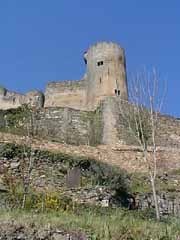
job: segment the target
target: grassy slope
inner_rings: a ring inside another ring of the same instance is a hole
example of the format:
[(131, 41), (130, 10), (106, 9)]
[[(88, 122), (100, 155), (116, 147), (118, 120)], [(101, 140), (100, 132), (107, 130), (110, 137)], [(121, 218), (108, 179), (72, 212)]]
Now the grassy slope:
[(60, 211), (56, 212), (37, 213), (21, 211), (1, 211), (0, 216), (0, 222), (10, 221), (15, 219), (17, 224), (24, 225), (27, 227), (35, 224), (38, 229), (42, 228), (42, 229), (46, 226), (50, 226), (53, 228), (62, 228), (68, 231), (78, 230), (86, 232), (91, 236), (90, 239), (99, 239), (108, 240), (112, 239), (117, 240), (121, 239), (125, 240), (129, 239), (134, 240), (146, 240), (150, 239), (157, 240), (164, 240), (177, 240), (180, 235), (180, 220), (174, 219), (168, 220), (167, 224), (164, 222), (158, 223), (152, 220), (144, 219), (136, 213), (130, 213), (126, 211), (122, 210), (108, 210), (106, 209), (102, 212), (95, 210), (86, 210), (82, 212), (77, 213), (73, 212), (64, 212)]

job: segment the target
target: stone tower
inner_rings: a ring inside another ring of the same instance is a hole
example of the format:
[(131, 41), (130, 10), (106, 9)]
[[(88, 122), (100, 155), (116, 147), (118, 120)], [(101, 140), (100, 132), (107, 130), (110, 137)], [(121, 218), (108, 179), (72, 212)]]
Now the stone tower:
[(126, 75), (126, 71), (125, 54), (123, 49), (118, 45), (114, 43), (100, 42), (90, 47), (88, 51), (84, 55), (84, 59), (87, 66), (86, 85), (86, 103), (88, 108), (94, 108), (98, 104), (100, 100), (104, 99), (107, 96), (118, 96), (123, 99), (128, 100), (128, 95)]

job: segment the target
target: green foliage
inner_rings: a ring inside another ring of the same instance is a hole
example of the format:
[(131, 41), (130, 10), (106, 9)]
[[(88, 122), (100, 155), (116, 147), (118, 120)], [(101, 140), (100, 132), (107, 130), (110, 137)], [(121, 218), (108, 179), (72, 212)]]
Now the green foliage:
[[(61, 209), (62, 210), (66, 211), (67, 210), (71, 210), (73, 207), (72, 199), (66, 196), (65, 196), (60, 192), (39, 192), (34, 189), (30, 187), (26, 196), (24, 205), (23, 209), (28, 210), (34, 210), (43, 211), (52, 210), (56, 211)], [(21, 181), (16, 179), (11, 176), (6, 176), (5, 179), (6, 186), (8, 186), (8, 191), (6, 195), (6, 204), (12, 209), (21, 209), (24, 199), (25, 194), (23, 184)]]
[(64, 211), (69, 211), (73, 209), (73, 204), (72, 199), (66, 196), (64, 196), (59, 192), (45, 192), (41, 193), (36, 193), (36, 203), (30, 208), (34, 208), (40, 211), (46, 211), (50, 210), (59, 211), (59, 210)]
[[(68, 171), (74, 167), (78, 167), (81, 171), (81, 185), (85, 188), (91, 188), (95, 186), (102, 186), (106, 187), (117, 194), (113, 194), (120, 200), (123, 199), (123, 206), (127, 200), (129, 188), (129, 177), (127, 173), (117, 168), (113, 167), (101, 162), (85, 157), (74, 156), (62, 153), (54, 153), (46, 151), (37, 150), (33, 150), (30, 155), (34, 157), (33, 158), (34, 169), (42, 162), (44, 167), (43, 168), (45, 172), (47, 178), (51, 179), (51, 182), (57, 183), (62, 187), (66, 187), (65, 177)], [(20, 163), (19, 171), (23, 171), (15, 177), (19, 181), (17, 191), (10, 191), (13, 193), (10, 197), (10, 203), (14, 205), (22, 203), (23, 199), (23, 186), (26, 172), (23, 169), (23, 165), (24, 161), (28, 160), (28, 154), (30, 154), (31, 149), (24, 149), (24, 147), (13, 144), (2, 144), (1, 147), (0, 156), (9, 160), (16, 158), (23, 159)], [(30, 205), (35, 206), (40, 196), (38, 197), (32, 193), (28, 192), (27, 200), (25, 201), (30, 201), (28, 198), (32, 199), (32, 203), (30, 202), (28, 204), (29, 208)], [(10, 182), (6, 181), (7, 183), (6, 185), (11, 188)], [(22, 190), (20, 195), (19, 187), (21, 186)], [(44, 205), (46, 206), (46, 202), (44, 199)], [(33, 175), (31, 181), (33, 183)], [(44, 165), (45, 161), (47, 164)], [(7, 179), (10, 178), (8, 175)], [(51, 166), (51, 168), (48, 167)]]
[(26, 125), (29, 120), (31, 113), (31, 109), (27, 106), (29, 105), (24, 105), (15, 109), (1, 110), (0, 111), (0, 120), (1, 124), (0, 125), (0, 129), (1, 131), (15, 133), (13, 134), (27, 135)]
[(130, 175), (130, 191), (133, 193), (139, 193), (144, 194), (142, 193), (147, 193), (151, 192), (151, 187), (148, 176), (146, 175), (148, 174), (138, 173), (134, 173)]
[[(169, 172), (168, 177), (168, 178), (162, 176), (164, 175), (157, 175), (156, 182), (156, 184), (157, 192), (161, 193), (164, 192), (168, 192), (168, 195), (172, 197), (172, 198), (176, 196), (179, 191), (179, 181), (174, 181), (175, 179), (179, 179), (178, 174), (179, 176), (179, 170), (171, 171), (173, 172)], [(149, 179), (146, 173), (134, 173), (129, 175), (130, 179), (130, 187), (129, 185), (130, 192), (135, 193), (145, 194), (151, 192), (151, 187)]]
[[(118, 209), (95, 207), (73, 203), (72, 199), (64, 195), (63, 192), (49, 191), (39, 192), (30, 186), (26, 199), (24, 211), (21, 211), (18, 216), (14, 217), (13, 212), (18, 209), (21, 209), (24, 194), (24, 190), (20, 179), (15, 178), (7, 173), (4, 180), (9, 190), (7, 194), (6, 201), (11, 207), (11, 212), (7, 215), (12, 214), (13, 218), (18, 219), (23, 219), (23, 216), (26, 212), (26, 220), (29, 215), (28, 222), (32, 221), (37, 223), (39, 222), (44, 225), (49, 224), (57, 226), (59, 224), (65, 229), (77, 230), (85, 231), (89, 235), (89, 239), (115, 239), (150, 240), (150, 239), (157, 240), (169, 239), (176, 240), (180, 233), (179, 227), (180, 221), (175, 219), (157, 223), (153, 220), (154, 212), (149, 211), (140, 211), (140, 212)], [(146, 180), (145, 175), (141, 174), (133, 174), (129, 176), (124, 172), (89, 158), (73, 156), (66, 154), (58, 153), (51, 153), (47, 151), (34, 150), (33, 154), (36, 161), (46, 161), (56, 166), (58, 165), (61, 166), (63, 174), (66, 174), (67, 170), (72, 167), (77, 166), (82, 170), (83, 179), (87, 182), (84, 184), (92, 184), (90, 186), (101, 185), (110, 187), (118, 192), (139, 192), (141, 193), (148, 192), (149, 184)], [(9, 159), (19, 157), (23, 152), (23, 147), (12, 144), (5, 144), (1, 146), (2, 151), (0, 151), (1, 156)], [(2, 215), (3, 219), (6, 219), (6, 214)], [(34, 214), (36, 218), (33, 219)]]
[(22, 157), (23, 149), (23, 147), (22, 146), (18, 146), (14, 144), (8, 143), (6, 144), (1, 144), (0, 147), (0, 157), (5, 158), (9, 160), (10, 159), (12, 159), (16, 157)]

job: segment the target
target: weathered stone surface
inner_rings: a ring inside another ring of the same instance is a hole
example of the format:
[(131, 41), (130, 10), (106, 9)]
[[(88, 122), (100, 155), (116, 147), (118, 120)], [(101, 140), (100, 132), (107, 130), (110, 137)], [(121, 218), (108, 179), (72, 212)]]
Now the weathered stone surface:
[(87, 65), (87, 73), (86, 77), (87, 85), (87, 94), (86, 98), (87, 108), (91, 109), (98, 106), (100, 101), (104, 99), (108, 96), (118, 96), (124, 99), (128, 100), (128, 95), (126, 77), (126, 69), (125, 56), (124, 49), (114, 43), (102, 42), (103, 43), (98, 43), (90, 47), (84, 55), (85, 61)]
[(79, 167), (74, 167), (74, 168), (69, 170), (66, 177), (66, 186), (69, 188), (75, 188), (80, 187), (81, 181), (81, 171)]
[(15, 169), (19, 167), (20, 166), (20, 162), (18, 161), (14, 161), (16, 162), (13, 162), (10, 164), (10, 168), (13, 169)]
[(8, 90), (7, 90), (3, 92), (1, 90), (0, 99), (0, 109), (4, 109), (4, 110), (8, 109), (12, 109), (20, 107), (25, 104), (29, 104), (30, 106), (39, 108), (44, 106), (44, 94), (39, 91), (32, 91), (26, 94), (22, 94), (14, 92), (12, 92)]
[[(180, 217), (180, 194), (178, 193), (176, 193), (176, 195), (172, 197), (171, 193), (166, 192), (162, 192), (162, 193), (157, 195), (158, 203), (161, 216), (164, 216), (173, 215), (177, 217)], [(136, 205), (137, 209), (143, 209), (141, 210), (150, 209), (154, 209), (155, 207), (152, 194), (141, 194), (137, 196), (136, 197)]]
[(83, 80), (77, 81), (78, 80), (72, 81), (67, 81), (51, 82), (47, 85), (45, 93), (45, 107), (67, 107), (77, 109), (86, 110), (85, 97), (86, 93), (85, 92), (85, 88), (86, 84), (84, 78)]
[(84, 111), (75, 110), (70, 108), (45, 108), (35, 114), (36, 135), (40, 136), (42, 138), (53, 140), (64, 143), (75, 145), (96, 145), (101, 143), (102, 133), (102, 117), (101, 111), (98, 110), (90, 112)]

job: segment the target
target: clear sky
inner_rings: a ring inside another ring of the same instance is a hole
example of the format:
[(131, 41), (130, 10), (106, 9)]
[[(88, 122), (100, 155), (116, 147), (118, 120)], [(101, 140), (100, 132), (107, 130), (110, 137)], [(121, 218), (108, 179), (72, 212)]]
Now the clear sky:
[(0, 0), (0, 84), (12, 90), (24, 92), (34, 89), (44, 90), (46, 83), (52, 80), (58, 80), (81, 79), (85, 71), (85, 68), (82, 56), (84, 51), (91, 45), (98, 41), (113, 41), (118, 43), (125, 48), (127, 57), (127, 71), (131, 73), (139, 71), (145, 66), (149, 68), (153, 66), (157, 68), (161, 74), (162, 79), (166, 79), (168, 83), (168, 91), (166, 99), (165, 112), (180, 117), (180, 6), (180, 0), (76, 0)]

